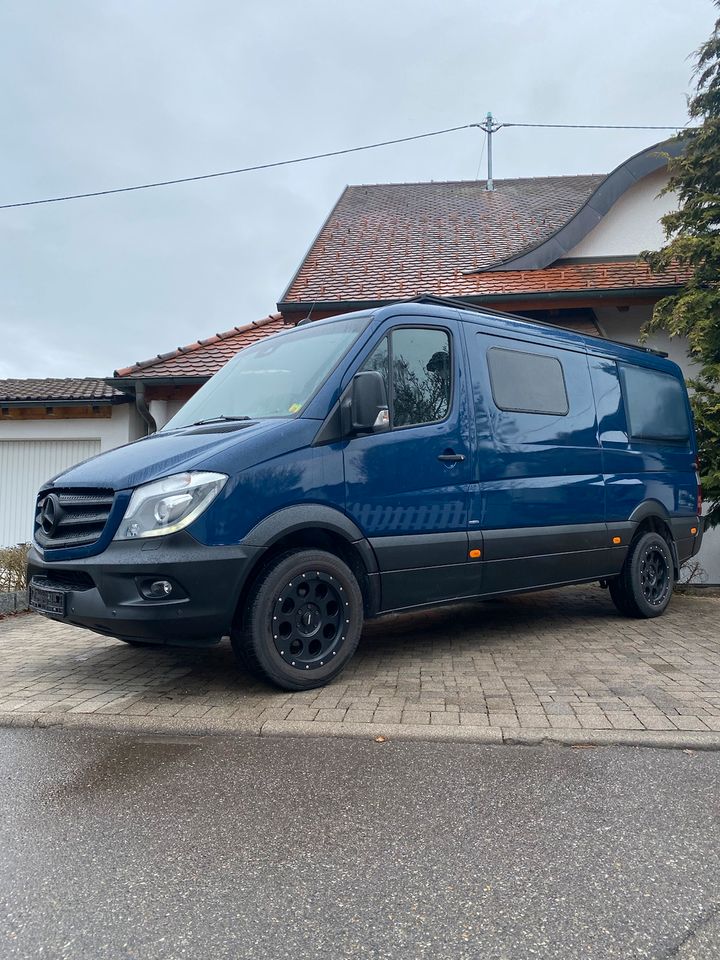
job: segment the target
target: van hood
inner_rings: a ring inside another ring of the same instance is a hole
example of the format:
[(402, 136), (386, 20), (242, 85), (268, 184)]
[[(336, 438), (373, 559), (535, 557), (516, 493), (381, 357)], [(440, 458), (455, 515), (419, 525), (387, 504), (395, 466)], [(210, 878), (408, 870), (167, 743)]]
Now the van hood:
[(53, 478), (46, 486), (69, 487), (99, 487), (116, 491), (129, 489), (173, 474), (193, 470), (211, 470), (230, 474), (255, 465), (269, 458), (303, 445), (317, 432), (318, 422), (298, 418), (208, 424), (155, 433), (133, 443), (108, 451), (74, 466)]

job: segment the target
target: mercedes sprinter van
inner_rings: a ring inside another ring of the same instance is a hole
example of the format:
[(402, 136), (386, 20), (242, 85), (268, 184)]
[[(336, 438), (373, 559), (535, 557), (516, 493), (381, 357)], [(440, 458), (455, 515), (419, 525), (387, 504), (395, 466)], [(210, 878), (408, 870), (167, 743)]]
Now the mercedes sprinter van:
[(229, 636), (239, 660), (255, 674), (289, 691), (321, 686), (338, 675), (357, 648), (364, 619), (393, 611), (600, 580), (623, 615), (656, 617), (668, 606), (681, 563), (699, 551), (702, 529), (696, 447), (687, 392), (679, 366), (658, 353), (435, 298), (422, 299), (297, 325), (241, 351), (157, 433), (79, 464), (48, 482), (39, 492), (29, 566), (31, 607), (39, 613), (135, 644), (211, 644)]

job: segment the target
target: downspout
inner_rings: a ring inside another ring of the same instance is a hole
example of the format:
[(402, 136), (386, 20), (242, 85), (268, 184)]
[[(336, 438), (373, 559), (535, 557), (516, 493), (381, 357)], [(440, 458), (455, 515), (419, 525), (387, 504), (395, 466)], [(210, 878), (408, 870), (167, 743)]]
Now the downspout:
[(138, 412), (148, 426), (148, 433), (151, 434), (157, 432), (157, 424), (150, 412), (145, 397), (145, 384), (141, 380), (135, 381), (135, 405)]

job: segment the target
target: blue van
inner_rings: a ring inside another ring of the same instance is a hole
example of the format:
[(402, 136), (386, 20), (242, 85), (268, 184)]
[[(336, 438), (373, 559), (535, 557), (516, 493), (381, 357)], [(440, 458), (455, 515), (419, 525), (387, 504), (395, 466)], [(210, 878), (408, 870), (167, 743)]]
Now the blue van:
[(682, 562), (698, 552), (701, 539), (701, 498), (690, 408), (681, 370), (662, 354), (427, 296), (417, 300), (298, 325), (242, 351), (203, 387), (160, 432), (77, 465), (46, 484), (39, 493), (29, 568), (32, 609), (132, 644), (212, 644), (227, 636), (244, 667), (288, 691), (320, 686), (335, 678), (354, 655), (365, 617), (442, 603), (593, 581), (606, 585), (617, 608), (628, 617), (655, 617), (666, 609)]

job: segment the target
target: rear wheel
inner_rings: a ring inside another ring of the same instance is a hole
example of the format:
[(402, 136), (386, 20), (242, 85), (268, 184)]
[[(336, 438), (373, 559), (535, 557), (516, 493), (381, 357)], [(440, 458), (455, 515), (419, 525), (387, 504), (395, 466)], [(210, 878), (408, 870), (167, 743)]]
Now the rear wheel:
[(674, 583), (674, 569), (670, 548), (666, 540), (658, 534), (650, 532), (639, 537), (631, 546), (619, 577), (608, 582), (610, 594), (618, 610), (627, 616), (638, 618), (651, 618), (661, 615), (666, 608), (672, 595)]
[(321, 686), (329, 682), (343, 670), (357, 648), (363, 623), (363, 600), (358, 582), (350, 568), (335, 555), (320, 550), (302, 550), (279, 555), (261, 575), (250, 594), (241, 628), (232, 634), (232, 648), (241, 664), (253, 674), (286, 690), (303, 690)]

